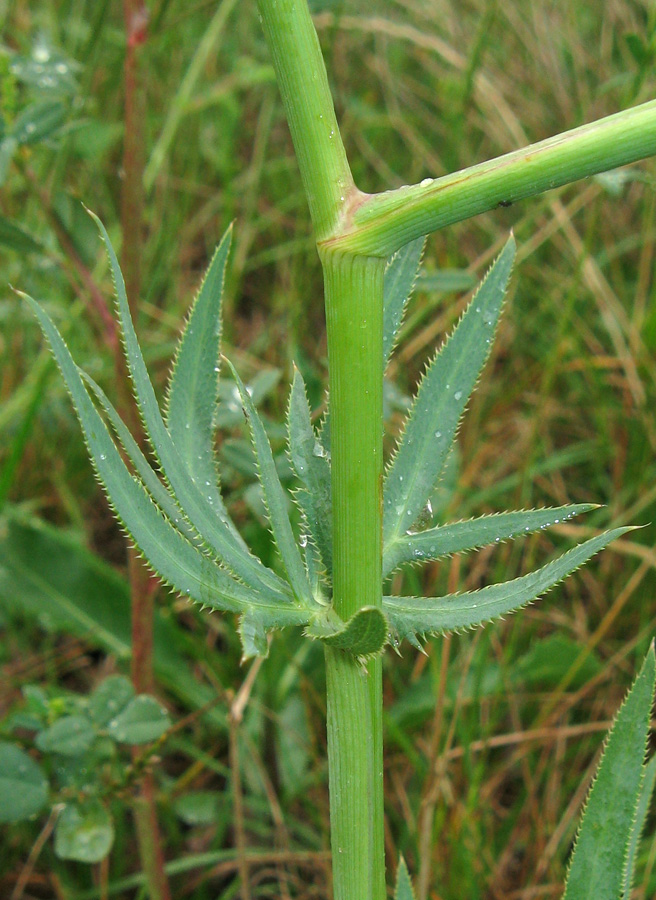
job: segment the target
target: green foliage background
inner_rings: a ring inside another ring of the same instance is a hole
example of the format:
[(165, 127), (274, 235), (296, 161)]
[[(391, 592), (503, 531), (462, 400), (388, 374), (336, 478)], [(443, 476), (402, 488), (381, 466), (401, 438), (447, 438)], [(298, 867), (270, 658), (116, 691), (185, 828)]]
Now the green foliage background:
[[(498, 343), (460, 433), (458, 458), (434, 505), (449, 520), (502, 509), (590, 502), (604, 505), (584, 521), (394, 579), (393, 592), (441, 594), (518, 576), (573, 541), (626, 521), (643, 525), (524, 614), (498, 627), (429, 644), (428, 655), (386, 659), (387, 822), (390, 862), (402, 851), (412, 871), (430, 847), (433, 897), (497, 898), (534, 887), (540, 896), (556, 895), (599, 740), (642, 659), (655, 624), (656, 308), (654, 301), (654, 162), (650, 162), (458, 225), (430, 239), (386, 395), (391, 432), (426, 360), (463, 309), (467, 293), (514, 229), (519, 260)], [(3, 4), (0, 249), (0, 584), (3, 730), (24, 709), (23, 686), (38, 683), (53, 697), (88, 692), (109, 673), (126, 672), (129, 632), (124, 542), (94, 479), (70, 404), (31, 315), (5, 286), (10, 283), (43, 300), (80, 363), (112, 395), (114, 373), (102, 325), (82, 281), (86, 271), (109, 297), (111, 286), (96, 232), (80, 202), (97, 212), (120, 247), (124, 32), (119, 5), (86, 0), (15, 2)], [(322, 404), (326, 370), (320, 273), (300, 182), (253, 2), (234, 5), (186, 97), (181, 86), (210, 29), (218, 4), (152, 3), (149, 36), (141, 51), (145, 109), (147, 191), (138, 328), (153, 380), (163, 386), (181, 322), (216, 243), (234, 218), (234, 248), (225, 319), (229, 353), (253, 387), (285, 475), (282, 422), (293, 360), (304, 374), (314, 410)], [(398, 0), (352, 3), (313, 3), (346, 144), (359, 187), (373, 191), (452, 171), (654, 96), (654, 14), (647, 2), (611, 2), (601, 11), (586, 4)], [(234, 773), (229, 771), (226, 708), (246, 676), (232, 623), (160, 593), (156, 650), (158, 694), (177, 720), (218, 695), (221, 702), (164, 745), (158, 778), (166, 852), (180, 897), (229, 897), (239, 891), (235, 861)], [(278, 637), (249, 697), (238, 738), (247, 845), (257, 854), (250, 865), (253, 889), (267, 896), (328, 897), (324, 713), (319, 648), (290, 634)], [(272, 555), (240, 411), (226, 387), (220, 446), (223, 489), (243, 533), (267, 562)], [(31, 896), (51, 896), (55, 881), (65, 897), (98, 896), (89, 866), (62, 862), (47, 842), (29, 873)], [(116, 896), (139, 896), (132, 826), (119, 792), (113, 801), (118, 833), (107, 876)], [(10, 896), (44, 821), (3, 830), (0, 894)], [(638, 862), (637, 897), (654, 896), (656, 845), (647, 839)]]

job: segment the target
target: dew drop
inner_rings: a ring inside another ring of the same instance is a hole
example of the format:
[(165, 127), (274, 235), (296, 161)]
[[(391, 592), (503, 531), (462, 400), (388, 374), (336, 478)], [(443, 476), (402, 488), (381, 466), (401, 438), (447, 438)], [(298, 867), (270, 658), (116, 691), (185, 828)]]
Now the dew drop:
[(420, 183), (421, 188), (422, 187), (426, 187), (433, 183), (433, 178), (427, 177), (428, 178), (424, 178)]
[(99, 457), (101, 461), (105, 461), (107, 459), (106, 454), (101, 453)]
[(463, 394), (464, 393), (460, 390), (459, 390), (454, 393), (454, 398), (457, 402), (458, 401), (462, 398)]
[(439, 430), (434, 433), (434, 437), (439, 440), (442, 436), (441, 430), (440, 432)]
[(300, 545), (300, 546), (304, 548), (307, 546), (308, 542), (308, 538), (306, 534), (301, 534), (299, 539)]

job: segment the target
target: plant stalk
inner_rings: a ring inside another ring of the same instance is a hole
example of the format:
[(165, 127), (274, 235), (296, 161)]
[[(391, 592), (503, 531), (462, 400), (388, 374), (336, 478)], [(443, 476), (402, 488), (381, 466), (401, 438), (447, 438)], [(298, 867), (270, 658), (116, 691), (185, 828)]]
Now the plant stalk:
[(296, 154), (317, 240), (325, 239), (335, 230), (343, 215), (345, 205), (355, 188), (338, 126), (322, 53), (306, 0), (258, 0), (258, 7), (264, 31), (271, 54)]
[[(362, 606), (382, 606), (382, 483), (383, 281), (385, 261), (373, 258), (332, 255), (323, 258), (329, 358), (331, 409), (331, 481), (333, 516), (333, 608), (344, 621)], [(371, 661), (366, 668), (350, 654), (327, 649), (328, 745), (334, 894), (335, 900), (384, 900), (385, 888), (383, 817), (382, 721), (382, 669), (380, 660)]]
[(348, 223), (326, 244), (335, 250), (387, 257), (413, 239), (490, 210), (596, 174), (643, 159), (656, 153), (656, 101), (650, 101), (494, 159), (440, 178), (426, 179), (422, 183), (368, 196), (362, 195)]

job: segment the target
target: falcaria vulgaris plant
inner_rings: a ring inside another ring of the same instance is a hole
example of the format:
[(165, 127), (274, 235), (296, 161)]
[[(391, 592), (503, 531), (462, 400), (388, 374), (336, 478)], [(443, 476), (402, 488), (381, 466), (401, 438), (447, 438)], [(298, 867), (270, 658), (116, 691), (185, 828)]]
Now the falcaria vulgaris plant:
[[(461, 417), (490, 351), (516, 253), (512, 235), (484, 279), (452, 334), (426, 368), (391, 460), (383, 460), (383, 380), (421, 260), (425, 234), (481, 212), (656, 153), (656, 102), (651, 102), (457, 173), (374, 195), (364, 194), (354, 185), (332, 103), (321, 52), (306, 0), (257, 0), (293, 139), (324, 273), (329, 356), (329, 410), (315, 429), (302, 377), (295, 371), (287, 413), (289, 454), (299, 486), (290, 498), (280, 483), (265, 428), (236, 370), (221, 356), (221, 304), (231, 231), (222, 238), (185, 325), (172, 369), (165, 411), (160, 410), (137, 340), (117, 259), (102, 223), (97, 222), (109, 256), (128, 367), (157, 468), (152, 467), (98, 385), (76, 366), (60, 335), (41, 307), (28, 297), (66, 381), (98, 475), (120, 520), (155, 571), (174, 589), (205, 606), (237, 614), (244, 656), (266, 655), (270, 634), (293, 625), (324, 645), (327, 682), (329, 778), (335, 900), (382, 900), (386, 895), (383, 825), (382, 652), (405, 641), (418, 648), (425, 637), (478, 626), (533, 602), (628, 528), (617, 528), (586, 541), (527, 575), (471, 592), (440, 597), (382, 596), (385, 578), (404, 564), (431, 560), (543, 529), (592, 508), (588, 505), (506, 512), (451, 524), (420, 525), (451, 448)], [(654, 655), (651, 651), (612, 731), (579, 835), (566, 891), (567, 899), (628, 897), (636, 845), (654, 778), (643, 781), (645, 736), (654, 682)], [(252, 554), (231, 520), (222, 497), (214, 456), (214, 418), (220, 370), (234, 379), (248, 424), (280, 565), (274, 571)], [(413, 891), (405, 864), (398, 865), (396, 898), (410, 900)], [(303, 534), (293, 533), (289, 503), (299, 506)]]

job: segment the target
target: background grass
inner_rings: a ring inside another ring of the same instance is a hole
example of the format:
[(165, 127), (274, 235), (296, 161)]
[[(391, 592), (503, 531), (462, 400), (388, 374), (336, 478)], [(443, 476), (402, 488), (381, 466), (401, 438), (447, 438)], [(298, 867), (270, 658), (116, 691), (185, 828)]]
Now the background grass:
[[(656, 563), (656, 308), (654, 304), (654, 163), (649, 161), (611, 178), (595, 179), (465, 222), (429, 239), (421, 278), (390, 373), (390, 432), (399, 426), (398, 398), (410, 393), (423, 364), (462, 310), (468, 290), (514, 228), (520, 255), (497, 346), (460, 433), (458, 457), (438, 499), (445, 520), (502, 509), (590, 501), (604, 505), (584, 521), (406, 575), (394, 588), (437, 593), (513, 577), (598, 529), (626, 521), (646, 526), (611, 547), (536, 606), (498, 626), (428, 644), (425, 657), (408, 648), (386, 658), (386, 836), (391, 870), (401, 851), (420, 878), (421, 899), (559, 897), (576, 821), (605, 731), (655, 631)], [(99, 214), (120, 246), (123, 27), (119, 5), (88, 0), (1, 3), (4, 46), (34, 60), (44, 45), (70, 63), (74, 78), (63, 95), (67, 125), (50, 139), (20, 148), (8, 167), (0, 201), (0, 505), (0, 579), (4, 729), (22, 705), (25, 684), (42, 684), (52, 693), (87, 692), (110, 672), (125, 671), (129, 625), (124, 541), (93, 478), (72, 410), (32, 318), (5, 286), (10, 282), (44, 301), (82, 364), (111, 393), (115, 370), (83, 280), (85, 271), (110, 295), (107, 267), (81, 201)], [(302, 367), (315, 409), (322, 403), (327, 369), (320, 272), (291, 145), (252, 0), (236, 4), (202, 64), (188, 98), (180, 88), (219, 5), (157, 0), (143, 53), (147, 177), (139, 330), (153, 378), (163, 385), (178, 330), (213, 247), (234, 218), (235, 244), (226, 313), (227, 352), (250, 378), (259, 377), (273, 438), (284, 413), (292, 360)], [(422, 0), (313, 2), (355, 181), (365, 190), (378, 190), (452, 171), (654, 96), (654, 11), (643, 0), (611, 0), (602, 7), (581, 3)], [(162, 590), (157, 649), (158, 694), (178, 720), (216, 697), (216, 704), (165, 743), (156, 768), (166, 852), (175, 898), (329, 897), (328, 816), (321, 651), (294, 633), (277, 636), (265, 665), (241, 668), (232, 621), (201, 613)], [(42, 898), (143, 897), (131, 821), (123, 796), (112, 800), (118, 836), (108, 865), (93, 867), (58, 860), (47, 837), (47, 819), (3, 829), (0, 895)], [(241, 431), (228, 423), (219, 440), (222, 481), (231, 509), (251, 544), (268, 560), (271, 552)], [(3, 114), (7, 122), (50, 87), (17, 83), (3, 66)], [(650, 821), (634, 897), (656, 895), (656, 846)], [(199, 820), (197, 791), (213, 792), (208, 814)], [(229, 728), (227, 713), (238, 696), (244, 716)], [(246, 846), (249, 888), (238, 864)]]

